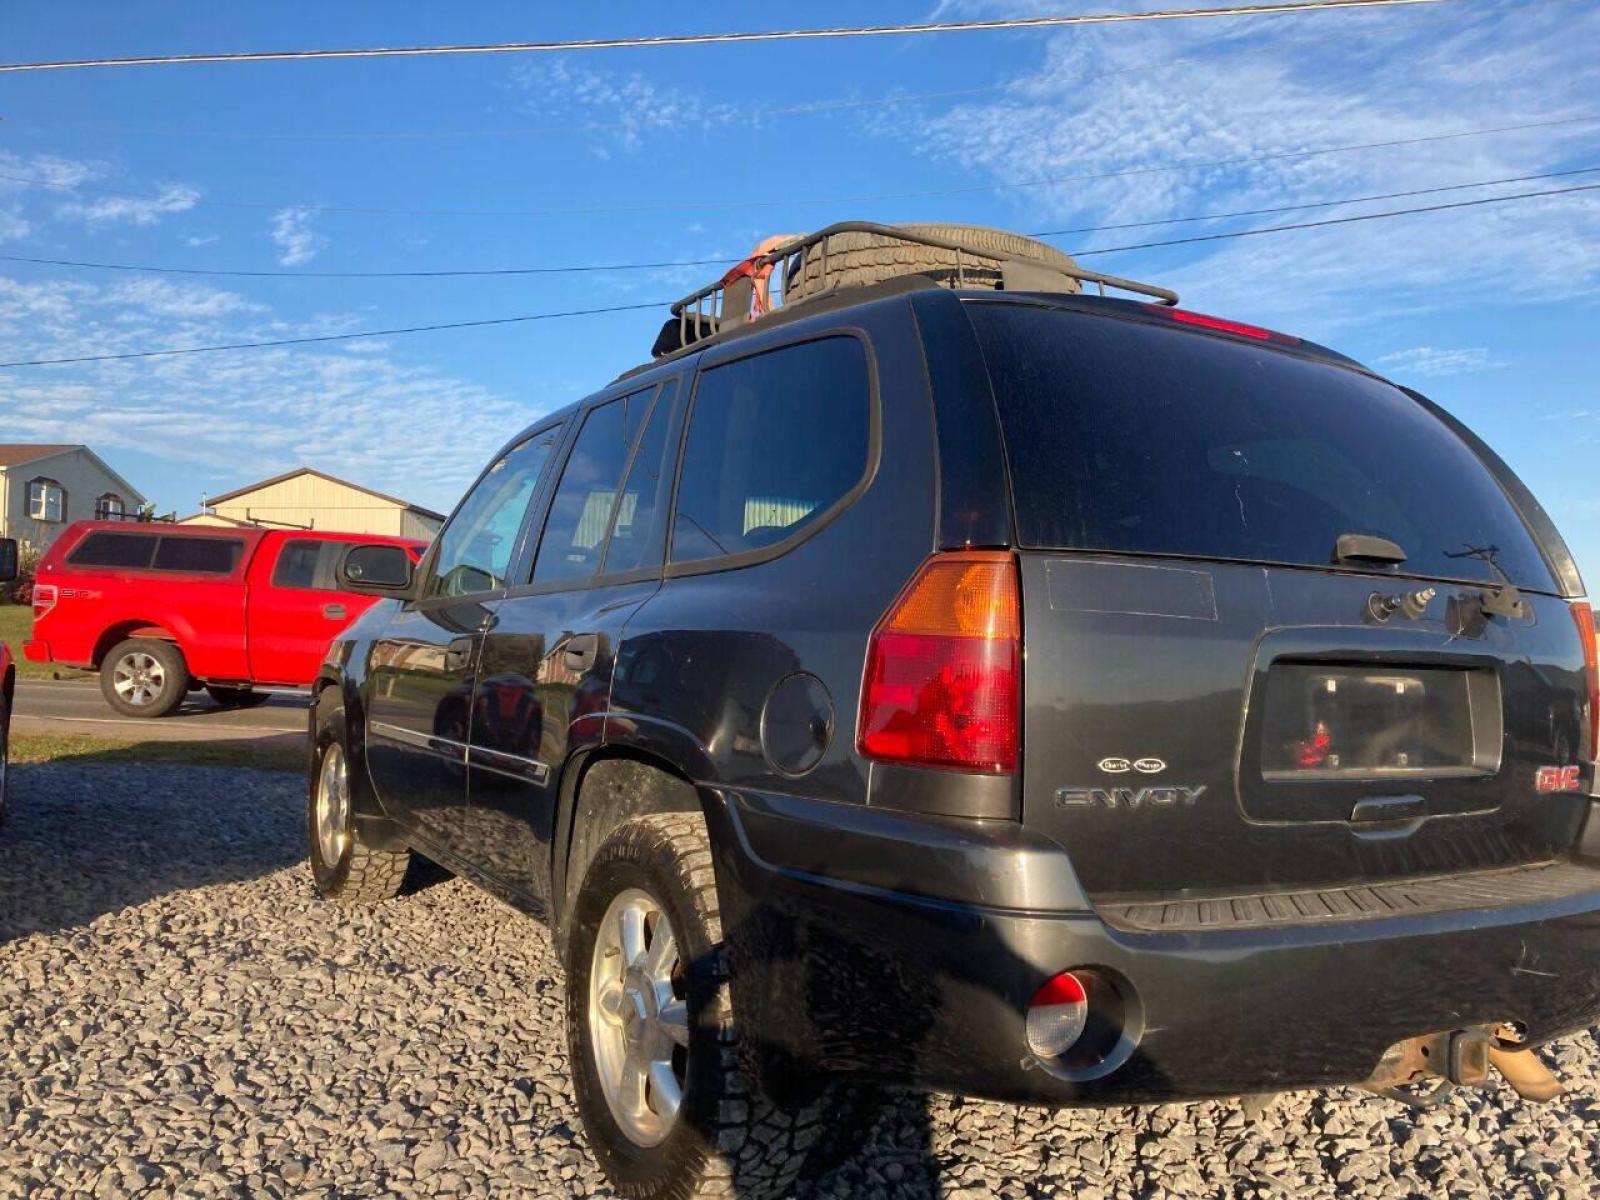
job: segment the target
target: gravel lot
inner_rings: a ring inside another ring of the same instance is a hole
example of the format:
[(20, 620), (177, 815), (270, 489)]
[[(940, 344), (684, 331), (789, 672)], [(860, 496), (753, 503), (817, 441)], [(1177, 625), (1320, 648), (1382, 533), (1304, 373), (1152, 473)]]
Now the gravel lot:
[[(561, 988), (543, 929), (456, 880), (442, 882), (371, 912), (315, 903), (301, 855), (301, 782), (293, 776), (214, 768), (55, 763), (15, 768), (13, 812), (0, 837), (0, 1196), (243, 1195), (605, 1195), (571, 1105), (560, 1021)], [(1234, 1102), (1059, 1114), (947, 1099), (901, 1101), (880, 1119), (868, 1147), (817, 1185), (821, 1195), (1147, 1197), (1169, 1195), (1595, 1196), (1600, 1175), (1600, 1056), (1593, 1033), (1558, 1044), (1548, 1055), (1574, 1093), (1549, 1107), (1520, 1106), (1509, 1091), (1465, 1097), (1422, 1117), (1357, 1092), (1279, 1097), (1256, 1117)]]

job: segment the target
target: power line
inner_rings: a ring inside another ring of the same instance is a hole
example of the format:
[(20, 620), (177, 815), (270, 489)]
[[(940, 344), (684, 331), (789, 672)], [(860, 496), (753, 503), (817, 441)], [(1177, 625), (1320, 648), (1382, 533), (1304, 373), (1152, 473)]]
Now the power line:
[[(673, 211), (780, 207), (790, 205), (838, 205), (892, 200), (937, 198), (1016, 189), (1253, 165), (1265, 162), (1312, 158), (1326, 155), (1402, 147), (1600, 121), (1600, 115), (1589, 114), (1372, 142), (1305, 150), (1279, 151), (1261, 155), (1128, 168), (1032, 180), (1004, 181), (954, 188), (830, 197), (804, 197), (779, 200), (722, 201), (706, 200), (673, 204), (517, 210), (459, 209), (404, 209), (364, 206), (336, 206), (303, 201), (256, 202), (196, 199), (195, 206), (270, 211), (299, 207), (321, 214), (453, 217), (543, 217), (614, 215)], [(144, 200), (166, 200), (167, 196), (0, 173), (0, 180), (34, 186)]]
[(1586, 184), (1567, 188), (1543, 190), (1394, 210), (1307, 222), (1262, 227), (1254, 229), (1068, 252), (1074, 257), (1080, 257), (1200, 243), (1255, 236), (1278, 232), (1335, 226), (1408, 215), (1438, 212), (1520, 200), (1600, 190), (1600, 184)]
[[(0, 369), (126, 360), (364, 339), (417, 333), (494, 326), (571, 317), (668, 307), (670, 300), (646, 303), (386, 329), (337, 334), (161, 350), (0, 362)], [(1332, 226), (1520, 200), (1563, 195), (1600, 190), (1600, 184), (1587, 184), (1561, 189), (1553, 189), (1301, 223), (1123, 246), (1071, 252), (1077, 257), (1224, 240), (1288, 231)]]
[(409, 57), (501, 53), (558, 53), (599, 50), (910, 35), (961, 32), (1052, 28), (1187, 19), (1213, 18), (1436, 3), (1444, 0), (1283, 0), (1285, 2), (1192, 9), (1015, 18), (973, 21), (694, 34), (536, 42), (349, 49), (331, 49), (160, 55), (0, 64), (0, 73), (111, 67), (386, 57)]
[(77, 364), (177, 356), (235, 350), (258, 349), (353, 340), (460, 329), (475, 328), (659, 308), (669, 305), (671, 300), (563, 311), (335, 334), (158, 350), (0, 362), (0, 369), (30, 366)]
[[(494, 268), (378, 271), (293, 271), (258, 269), (193, 268), (36, 257), (0, 254), (0, 262), (138, 273), (212, 277), (307, 279), (379, 279), (520, 276), (614, 272), (725, 265), (744, 256), (731, 253), (704, 258), (642, 262)], [(1094, 226), (1030, 232), (1026, 236), (1040, 238), (1249, 217), (1437, 194), (1474, 188), (1556, 179), (1600, 172), (1600, 165), (1582, 168), (1287, 205)]]

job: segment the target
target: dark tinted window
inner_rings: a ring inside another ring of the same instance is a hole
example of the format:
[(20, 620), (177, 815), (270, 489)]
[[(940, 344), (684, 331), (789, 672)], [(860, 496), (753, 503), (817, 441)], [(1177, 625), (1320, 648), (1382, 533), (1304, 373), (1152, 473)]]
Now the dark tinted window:
[(150, 565), (157, 540), (156, 536), (149, 534), (95, 532), (90, 534), (69, 554), (68, 561), (74, 565), (125, 568), (144, 568)]
[(838, 337), (800, 344), (703, 371), (697, 386), (679, 486), (671, 558), (679, 562), (761, 549), (781, 540), (817, 519), (858, 483), (864, 472), (868, 454), (870, 411), (869, 369), (864, 348), (854, 337)]
[[(654, 393), (653, 389), (614, 400), (589, 411), (566, 463), (547, 518), (532, 578), (536, 584), (586, 579), (597, 572), (623, 474), (634, 443), (647, 416)], [(628, 512), (630, 529), (635, 514)]]
[(160, 539), (153, 565), (156, 570), (218, 574), (230, 574), (236, 567), (244, 544), (239, 540), (211, 538), (165, 536)]
[(273, 585), (279, 587), (322, 590), (329, 590), (335, 587), (334, 571), (339, 552), (345, 548), (343, 543), (318, 539), (294, 539), (283, 542), (272, 576)]
[(492, 465), (462, 502), (441, 535), (427, 594), (453, 596), (484, 592), (504, 586), (521, 525), (560, 431), (550, 430), (530, 437)]
[(605, 573), (612, 574), (660, 564), (663, 546), (663, 510), (668, 498), (663, 482), (670, 477), (676, 442), (669, 446), (667, 440), (675, 384), (668, 384), (656, 402), (634, 453), (615, 510), (615, 517), (602, 568)]
[(1372, 534), (1395, 541), (1405, 550), (1407, 573), (1551, 588), (1551, 576), (1524, 525), (1478, 458), (1427, 411), (1396, 388), (1352, 371), (1210, 336), (1027, 306), (986, 303), (967, 305), (988, 361), (1011, 466), (1019, 534), (1024, 545), (1328, 565), (1340, 534)]

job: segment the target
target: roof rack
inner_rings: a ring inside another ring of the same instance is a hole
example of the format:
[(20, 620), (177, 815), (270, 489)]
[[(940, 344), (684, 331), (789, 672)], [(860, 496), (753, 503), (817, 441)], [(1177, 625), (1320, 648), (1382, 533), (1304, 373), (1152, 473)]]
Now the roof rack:
[[(826, 275), (830, 239), (844, 233), (863, 233), (955, 252), (953, 287), (962, 287), (968, 257), (973, 267), (1001, 267), (1002, 287), (1011, 290), (1049, 291), (1063, 277), (1095, 285), (1103, 296), (1108, 288), (1150, 297), (1165, 305), (1177, 305), (1179, 296), (1170, 289), (1054, 262), (1043, 262), (979, 248), (957, 240), (872, 222), (851, 221), (834, 224), (816, 232), (791, 238), (770, 249), (759, 248), (716, 281), (671, 304), (670, 312), (677, 322), (676, 346), (671, 345), (671, 320), (656, 344), (658, 356), (765, 316), (768, 281), (775, 268), (781, 271), (781, 294), (786, 292), (791, 272), (801, 269), (807, 252), (820, 246), (822, 275)], [(816, 299), (816, 294), (780, 305), (787, 308)]]

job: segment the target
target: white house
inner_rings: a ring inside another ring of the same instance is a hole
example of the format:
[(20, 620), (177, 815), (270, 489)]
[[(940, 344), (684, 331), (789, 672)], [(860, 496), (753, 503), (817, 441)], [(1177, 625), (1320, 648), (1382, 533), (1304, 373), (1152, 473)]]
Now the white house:
[(136, 516), (146, 498), (87, 446), (79, 444), (0, 443), (0, 534), (45, 547), (71, 522), (84, 519), (112, 519)]
[(216, 525), (246, 525), (392, 535), (430, 540), (444, 522), (443, 514), (310, 468), (301, 468), (204, 500), (203, 511), (180, 519), (180, 523)]

